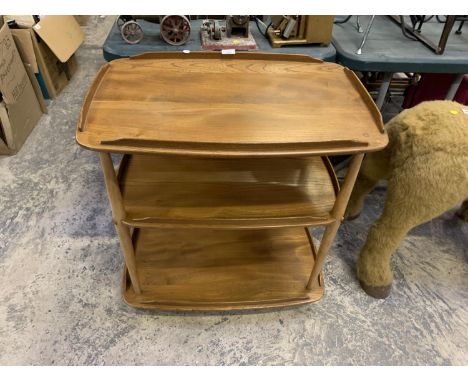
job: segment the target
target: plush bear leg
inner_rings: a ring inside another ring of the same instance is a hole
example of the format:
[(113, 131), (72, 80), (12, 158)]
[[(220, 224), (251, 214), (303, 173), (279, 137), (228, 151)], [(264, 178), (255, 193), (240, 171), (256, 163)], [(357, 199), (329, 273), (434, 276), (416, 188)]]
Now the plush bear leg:
[(468, 199), (464, 201), (460, 209), (457, 213), (457, 217), (458, 216), (463, 220), (466, 222), (468, 222)]
[(349, 220), (357, 218), (361, 213), (364, 203), (365, 198), (369, 192), (371, 192), (379, 181), (387, 178), (388, 170), (389, 151), (386, 148), (383, 152), (371, 153), (366, 156), (362, 164), (361, 169), (349, 200), (345, 214), (345, 218)]
[(391, 256), (398, 247), (411, 227), (402, 217), (401, 213), (395, 205), (392, 205), (392, 200), (387, 198), (384, 211), (379, 219), (370, 228), (366, 242), (359, 256), (357, 268), (357, 275), (361, 285), (365, 292), (375, 298), (386, 298), (390, 293), (393, 277), (390, 265)]
[(365, 198), (369, 192), (373, 190), (377, 183), (379, 179), (374, 179), (368, 178), (364, 173), (360, 173), (357, 179), (350, 198), (345, 214), (345, 218), (349, 220), (356, 219), (360, 215), (363, 208)]
[(381, 216), (371, 227), (365, 244), (358, 258), (357, 275), (363, 289), (372, 296), (378, 298), (384, 298), (389, 295), (393, 276), (390, 266), (391, 257), (409, 230), (438, 216), (458, 203), (465, 198), (467, 188), (466, 179), (454, 183), (453, 178), (453, 172), (448, 171), (456, 166), (451, 166), (451, 157), (443, 153), (438, 153), (428, 157), (424, 157), (408, 160), (404, 166), (393, 171), (392, 175), (389, 179), (384, 210)]

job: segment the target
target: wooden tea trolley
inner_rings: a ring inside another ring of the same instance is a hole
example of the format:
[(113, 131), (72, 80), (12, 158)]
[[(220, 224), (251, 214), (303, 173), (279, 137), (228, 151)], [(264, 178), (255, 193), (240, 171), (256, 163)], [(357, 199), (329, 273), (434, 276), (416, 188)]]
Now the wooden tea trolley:
[[(364, 154), (384, 148), (387, 141), (379, 111), (353, 72), (341, 66), (298, 55), (247, 53), (228, 55), (211, 52), (195, 53), (153, 53), (112, 61), (101, 68), (85, 99), (76, 136), (77, 142), (86, 148), (99, 151), (114, 220), (125, 259), (123, 286), (124, 301), (134, 307), (170, 310), (235, 310), (277, 307), (302, 304), (318, 300), (323, 294), (322, 264), (340, 224)], [(341, 191), (327, 155), (353, 154)], [(320, 247), (316, 250), (307, 227), (326, 225)], [(110, 153), (125, 153), (117, 173), (114, 169)]]

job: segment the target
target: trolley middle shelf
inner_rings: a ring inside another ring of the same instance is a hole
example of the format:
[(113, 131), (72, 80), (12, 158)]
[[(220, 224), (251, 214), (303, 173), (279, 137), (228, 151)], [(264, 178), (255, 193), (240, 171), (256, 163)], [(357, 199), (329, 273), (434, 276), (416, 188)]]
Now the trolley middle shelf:
[(122, 159), (118, 176), (125, 213), (124, 223), (129, 226), (143, 228), (159, 227), (234, 229), (246, 229), (320, 225), (330, 223), (334, 220), (331, 213), (339, 187), (332, 167), (327, 158), (318, 156), (309, 157), (243, 158), (204, 158), (173, 156), (126, 154)]

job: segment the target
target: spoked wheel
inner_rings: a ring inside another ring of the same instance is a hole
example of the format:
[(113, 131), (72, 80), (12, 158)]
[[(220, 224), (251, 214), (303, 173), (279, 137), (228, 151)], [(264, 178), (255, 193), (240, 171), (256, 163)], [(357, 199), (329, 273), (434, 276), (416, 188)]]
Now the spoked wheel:
[(131, 20), (124, 23), (121, 28), (121, 33), (122, 37), (127, 43), (132, 44), (137, 44), (142, 40), (143, 36), (143, 31), (140, 25), (135, 21)]
[(160, 23), (160, 27), (161, 35), (164, 41), (171, 45), (181, 45), (187, 42), (190, 36), (191, 29), (190, 22), (186, 16), (180, 15), (165, 15), (162, 19)]

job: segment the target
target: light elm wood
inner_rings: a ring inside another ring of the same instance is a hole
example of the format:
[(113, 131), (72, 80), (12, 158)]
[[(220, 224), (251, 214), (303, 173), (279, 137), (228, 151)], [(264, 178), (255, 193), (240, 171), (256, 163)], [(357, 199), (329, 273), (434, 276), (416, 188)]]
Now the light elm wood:
[(335, 220), (327, 226), (323, 235), (317, 256), (316, 262), (310, 276), (307, 286), (308, 290), (312, 288), (317, 279), (318, 274), (322, 271), (323, 264), (326, 256), (329, 250), (343, 218), (346, 207), (348, 202), (361, 165), (364, 155), (365, 154), (358, 154), (353, 156), (351, 161), (341, 189), (337, 197), (336, 202), (333, 208), (332, 215)]
[(85, 147), (102, 151), (134, 153), (171, 153), (187, 155), (218, 156), (324, 155), (373, 151), (383, 148), (387, 143), (380, 114), (356, 77), (348, 70), (337, 64), (322, 62), (298, 55), (244, 53), (228, 56), (217, 53), (161, 54), (115, 60), (105, 66), (96, 79), (85, 101), (77, 133), (77, 141)]
[(119, 173), (119, 180), (125, 212), (124, 223), (134, 227), (197, 227), (228, 229), (233, 228), (257, 228), (316, 225), (332, 222), (331, 211), (335, 203), (335, 196), (338, 190), (338, 183), (335, 177), (331, 177), (333, 170), (327, 158), (317, 157), (293, 158), (260, 158), (256, 159), (244, 158), (229, 159), (205, 158), (191, 158), (175, 156), (135, 155), (127, 155), (123, 158)]
[[(216, 53), (154, 53), (128, 59), (116, 60), (101, 69), (86, 96), (77, 129), (77, 142), (87, 148), (99, 151), (114, 220), (124, 254), (123, 297), (133, 307), (183, 311), (240, 310), (298, 305), (318, 300), (323, 294), (322, 266), (340, 224), (364, 154), (384, 147), (388, 141), (379, 111), (353, 72), (340, 66), (298, 55), (249, 53), (227, 56)], [(327, 155), (351, 153), (353, 158), (341, 190)], [(307, 226), (325, 225), (326, 229), (317, 253)], [(125, 153), (117, 176), (109, 152)]]
[(314, 262), (315, 250), (309, 241), (306, 231), (301, 227), (269, 230), (240, 231), (236, 230), (180, 229), (135, 229), (134, 238), (138, 276), (142, 290), (142, 294), (136, 294), (127, 278), (124, 281), (124, 299), (131, 306), (145, 308), (154, 308), (166, 310), (238, 310), (277, 307), (304, 304), (320, 299), (323, 294), (323, 284), (309, 291), (305, 288)]
[(129, 227), (123, 225), (122, 220), (125, 216), (125, 212), (123, 206), (122, 198), (116, 176), (111, 156), (107, 153), (100, 153), (101, 166), (103, 170), (104, 178), (109, 199), (111, 205), (114, 223), (121, 243), (125, 261), (136, 294), (141, 292), (138, 279), (136, 272), (135, 256)]

